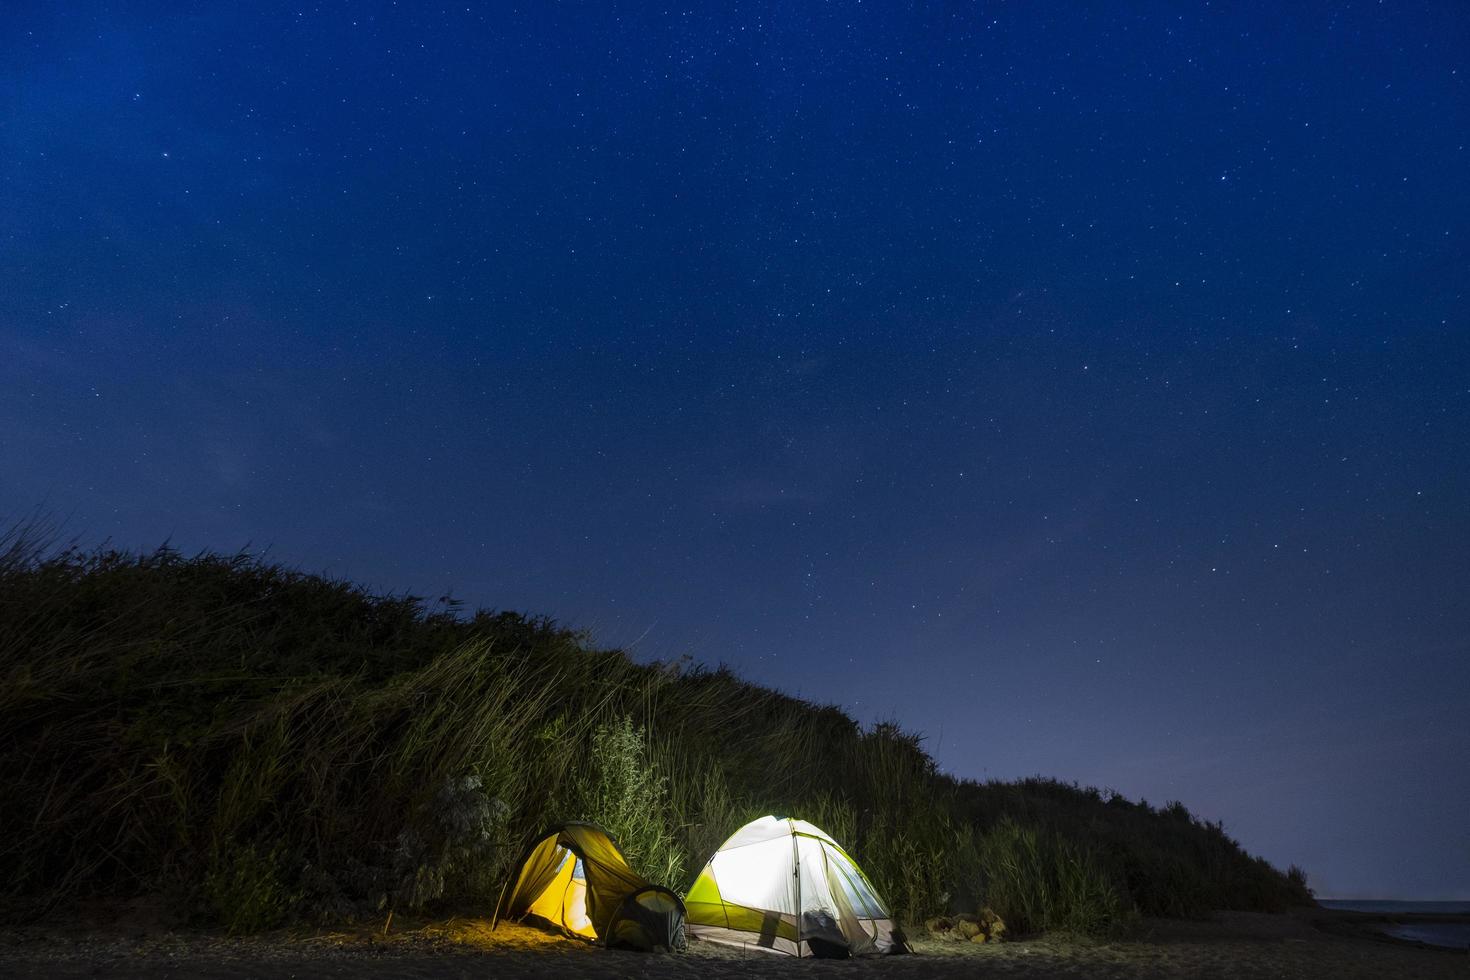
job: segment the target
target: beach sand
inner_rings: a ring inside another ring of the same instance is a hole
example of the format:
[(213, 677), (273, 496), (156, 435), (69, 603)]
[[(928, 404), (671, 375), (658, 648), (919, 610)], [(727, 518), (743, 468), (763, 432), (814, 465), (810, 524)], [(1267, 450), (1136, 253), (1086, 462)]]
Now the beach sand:
[(846, 977), (864, 978), (1137, 978), (1470, 978), (1470, 955), (1376, 940), (1362, 918), (1315, 909), (1286, 915), (1223, 913), (1206, 922), (1148, 920), (1126, 941), (1097, 942), (1061, 937), (982, 945), (917, 938), (915, 955), (853, 961), (801, 960), (696, 943), (682, 956), (604, 950), (527, 926), (507, 924), (492, 932), (484, 919), (455, 919), (439, 923), (400, 923), (385, 937), (378, 928), (232, 939), (211, 934), (152, 930), (122, 921), (109, 925), (55, 923), (0, 931), (0, 976), (68, 978), (198, 977), (225, 980), (248, 977), (343, 978), (460, 978), (633, 980)]

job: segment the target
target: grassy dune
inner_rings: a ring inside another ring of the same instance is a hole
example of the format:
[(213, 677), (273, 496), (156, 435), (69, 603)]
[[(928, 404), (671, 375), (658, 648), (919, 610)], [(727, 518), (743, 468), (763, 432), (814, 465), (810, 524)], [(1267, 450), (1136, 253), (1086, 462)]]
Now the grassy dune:
[(1275, 910), (1312, 901), (1299, 871), (1282, 874), (1176, 803), (1160, 809), (1048, 780), (976, 783), (940, 775), (915, 736), (888, 724), (865, 729), (842, 712), (690, 664), (642, 664), (545, 620), (509, 613), (464, 613), (447, 603), (384, 595), (240, 556), (45, 550), (17, 531), (0, 540), (0, 780), (0, 903), (11, 916), (29, 916), (92, 897), (164, 894), (204, 919), (244, 933), (300, 920), (340, 921), (410, 910), (484, 912), (521, 840), (554, 819), (588, 818), (608, 826), (646, 876), (682, 891), (714, 848), (742, 822), (770, 811), (804, 815), (844, 841), (907, 921), (991, 904), (1017, 931), (1068, 929), (1100, 934), (1123, 928), (1137, 915), (1194, 916), (1214, 909)]

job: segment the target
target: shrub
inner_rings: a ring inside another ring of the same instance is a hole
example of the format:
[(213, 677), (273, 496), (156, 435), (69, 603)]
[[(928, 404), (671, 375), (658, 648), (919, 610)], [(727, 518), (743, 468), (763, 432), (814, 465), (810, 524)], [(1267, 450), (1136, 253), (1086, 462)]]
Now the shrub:
[(1309, 904), (1315, 892), (1307, 886), (1307, 876), (1305, 870), (1294, 864), (1287, 869), (1286, 879), (1289, 886), (1298, 893), (1299, 901), (1295, 904)]
[(212, 851), (203, 882), (205, 895), (214, 914), (232, 935), (259, 932), (280, 925), (291, 916), (302, 895), (287, 886), (283, 869), (284, 849), (278, 846), (267, 851), (261, 845), (251, 844), (244, 846), (225, 845)]
[(573, 788), (575, 803), (571, 811), (579, 818), (591, 820), (606, 829), (615, 839), (632, 867), (649, 880), (673, 889), (684, 885), (684, 860), (671, 829), (678, 823), (670, 807), (667, 778), (659, 773), (646, 747), (644, 735), (626, 716), (597, 726), (591, 736), (588, 763)]
[(477, 774), (446, 781), (413, 823), (399, 834), (393, 854), (390, 899), (394, 907), (418, 910), (447, 894), (464, 900), (487, 899), (495, 894), (510, 858), (505, 842), (509, 808), (503, 801), (486, 795)]

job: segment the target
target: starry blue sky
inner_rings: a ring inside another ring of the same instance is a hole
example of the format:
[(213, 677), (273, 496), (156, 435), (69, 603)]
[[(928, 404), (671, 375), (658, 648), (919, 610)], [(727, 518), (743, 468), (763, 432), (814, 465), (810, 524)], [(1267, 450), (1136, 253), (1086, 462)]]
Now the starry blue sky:
[(921, 730), (946, 771), (981, 778), (1044, 774), (1192, 807), (1274, 862), (1304, 864), (1321, 896), (1470, 898), (1470, 179), (1470, 9), (1461, 3), (784, 3), (270, 4), (6, 4), (0, 11), (0, 515), (57, 514), (73, 534), (133, 547), (262, 548), (286, 562), (387, 588), (549, 614), (643, 655), (729, 663), (749, 678)]

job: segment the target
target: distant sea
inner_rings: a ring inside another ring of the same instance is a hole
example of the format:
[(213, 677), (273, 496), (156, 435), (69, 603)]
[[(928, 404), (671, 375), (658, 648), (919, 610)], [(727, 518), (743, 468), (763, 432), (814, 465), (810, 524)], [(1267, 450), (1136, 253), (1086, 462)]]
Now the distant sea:
[[(1383, 900), (1340, 900), (1320, 899), (1319, 904), (1327, 908), (1372, 913), (1401, 914), (1451, 914), (1470, 915), (1470, 901), (1405, 901)], [(1470, 949), (1470, 923), (1418, 923), (1414, 924), (1388, 924), (1381, 927), (1384, 932), (1398, 938), (1456, 949)]]

